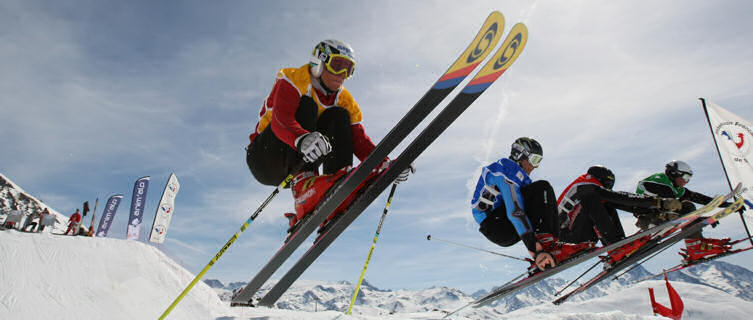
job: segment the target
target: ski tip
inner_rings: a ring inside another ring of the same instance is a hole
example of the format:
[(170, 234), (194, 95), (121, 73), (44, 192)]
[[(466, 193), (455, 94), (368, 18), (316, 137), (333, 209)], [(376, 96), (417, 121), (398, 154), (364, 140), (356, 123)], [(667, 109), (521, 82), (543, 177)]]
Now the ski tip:
[(433, 89), (439, 90), (453, 88), (458, 85), (488, 56), (496, 46), (503, 34), (505, 22), (504, 16), (498, 11), (493, 11), (486, 20), (472, 42), (451, 66), (434, 86)]
[(528, 35), (527, 27), (522, 23), (518, 23), (513, 26), (505, 40), (495, 54), (474, 77), (463, 90), (462, 93), (471, 94), (483, 92), (513, 64), (523, 51), (527, 43)]

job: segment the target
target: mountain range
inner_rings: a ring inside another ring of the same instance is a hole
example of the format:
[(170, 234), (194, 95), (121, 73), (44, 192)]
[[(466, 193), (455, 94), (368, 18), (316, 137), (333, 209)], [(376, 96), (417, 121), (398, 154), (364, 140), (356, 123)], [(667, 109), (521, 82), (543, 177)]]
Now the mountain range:
[[(381, 289), (364, 280), (355, 304), (360, 311), (368, 310), (368, 314), (416, 313), (440, 310), (449, 311), (458, 306), (469, 302), (488, 293), (492, 288), (468, 294), (457, 289), (445, 287), (434, 287), (422, 290), (388, 289)], [(720, 261), (713, 261), (669, 274), (670, 282), (681, 282), (699, 285), (723, 291), (746, 301), (753, 301), (753, 272), (743, 267)], [(347, 311), (355, 286), (348, 281), (326, 282), (301, 280), (295, 283), (291, 289), (286, 292), (276, 304), (276, 308), (305, 311), (324, 310)], [(548, 303), (556, 298), (555, 293), (568, 282), (562, 279), (556, 278), (545, 280), (518, 293), (499, 300), (491, 305), (497, 311), (505, 313), (544, 303)], [(619, 292), (632, 286), (635, 281), (651, 275), (645, 268), (638, 266), (615, 281), (605, 281), (572, 298), (571, 301), (585, 301)], [(203, 281), (216, 291), (221, 300), (230, 302), (233, 290), (245, 286), (245, 282), (233, 282), (227, 285), (216, 279), (207, 279)], [(274, 282), (262, 287), (260, 296), (266, 293)]]

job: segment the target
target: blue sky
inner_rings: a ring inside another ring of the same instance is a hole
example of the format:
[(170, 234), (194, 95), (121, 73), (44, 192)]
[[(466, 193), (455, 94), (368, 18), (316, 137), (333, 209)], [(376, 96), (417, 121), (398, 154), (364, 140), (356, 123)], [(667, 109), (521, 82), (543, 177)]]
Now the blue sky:
[[(506, 31), (518, 21), (529, 27), (529, 44), (515, 65), (414, 163), (418, 171), (408, 182), (399, 186), (367, 274), (368, 281), (381, 288), (423, 288), (435, 285), (459, 288), (470, 292), (504, 282), (526, 268), (521, 262), (425, 240), (426, 234), (523, 257), (524, 247), (496, 248), (479, 233), (469, 211), (470, 193), (482, 166), (508, 154), (511, 141), (520, 136), (532, 136), (544, 145), (544, 162), (531, 176), (551, 181), (556, 193), (593, 164), (605, 164), (617, 174), (616, 190), (634, 190), (637, 181), (661, 169), (669, 159), (685, 159), (696, 172), (688, 188), (708, 194), (726, 192), (727, 186), (698, 98), (704, 96), (746, 119), (753, 120), (753, 95), (749, 92), (753, 70), (753, 7), (746, 1), (567, 1), (477, 1), (465, 5), (455, 1), (334, 1), (266, 3), (254, 1), (191, 2), (149, 1), (80, 1), (69, 3), (11, 0), (0, 3), (0, 172), (62, 213), (71, 213), (83, 202), (122, 192), (125, 197), (110, 233), (124, 239), (133, 183), (141, 176), (152, 176), (144, 220), (149, 226), (168, 175), (174, 171), (182, 183), (166, 244), (160, 246), (194, 273), (199, 271), (273, 189), (256, 183), (246, 167), (244, 150), (260, 106), (271, 87), (278, 68), (304, 65), (315, 43), (330, 37), (352, 44), (359, 60), (355, 77), (344, 83), (362, 107), (367, 133), (378, 142), (467, 45), (491, 10), (499, 10), (507, 17)], [(205, 277), (226, 281), (248, 281), (273, 254), (286, 236), (283, 213), (292, 210), (292, 197), (287, 189), (280, 194)], [(301, 278), (357, 281), (387, 195), (382, 195)], [(742, 237), (740, 217), (731, 217), (707, 235)], [(656, 269), (679, 262), (679, 256), (667, 251), (647, 267)], [(751, 267), (751, 255), (742, 254), (727, 261)], [(627, 232), (635, 230), (631, 214), (621, 215)]]

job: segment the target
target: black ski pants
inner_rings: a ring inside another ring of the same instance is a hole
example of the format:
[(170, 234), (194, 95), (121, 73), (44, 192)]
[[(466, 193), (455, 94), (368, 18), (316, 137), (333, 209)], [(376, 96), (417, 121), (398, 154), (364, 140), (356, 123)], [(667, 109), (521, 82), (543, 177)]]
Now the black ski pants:
[[(304, 165), (302, 171), (317, 171), (319, 164), (323, 164), (323, 174), (331, 174), (344, 167), (352, 165), (353, 161), (353, 139), (349, 112), (343, 108), (337, 107), (330, 107), (317, 117), (318, 107), (311, 97), (302, 96), (295, 117), (297, 122), (305, 129), (310, 132), (317, 131), (327, 137), (332, 147), (332, 152), (316, 163)], [(303, 161), (302, 156), (293, 148), (278, 138), (274, 133), (270, 125), (260, 134), (254, 140), (247, 148), (246, 162), (255, 179), (265, 185), (275, 186), (280, 184), (287, 175), (297, 173), (292, 171)]]
[(560, 240), (565, 242), (576, 243), (587, 241), (595, 242), (600, 238), (604, 244), (610, 244), (623, 239), (625, 235), (616, 209), (605, 204), (600, 196), (596, 193), (583, 195), (578, 205), (574, 208), (575, 214), (570, 216), (571, 222), (569, 226), (564, 226), (560, 231)]
[[(557, 201), (552, 187), (548, 181), (543, 180), (539, 180), (521, 188), (521, 192), (523, 199), (526, 216), (530, 220), (532, 228), (536, 234), (543, 233), (551, 233), (556, 236), (558, 231), (557, 214)], [(501, 205), (492, 211), (487, 213), (487, 218), (482, 221), (479, 231), (489, 240), (498, 245), (505, 247), (511, 246), (521, 240), (515, 228), (508, 218), (506, 212), (505, 205)]]

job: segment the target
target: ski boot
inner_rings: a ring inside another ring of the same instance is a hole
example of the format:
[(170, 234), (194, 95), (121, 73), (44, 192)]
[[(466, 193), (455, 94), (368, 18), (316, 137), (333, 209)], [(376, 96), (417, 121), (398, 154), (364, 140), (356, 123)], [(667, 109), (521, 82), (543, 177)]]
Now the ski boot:
[(685, 239), (686, 248), (681, 249), (680, 255), (683, 257), (683, 263), (688, 264), (692, 262), (725, 253), (731, 249), (730, 240), (729, 238), (720, 239), (708, 238), (695, 238), (693, 239)]
[(301, 224), (325, 197), (334, 184), (341, 180), (348, 171), (350, 167), (346, 167), (332, 174), (318, 175), (312, 172), (305, 171), (298, 174), (294, 177), (291, 188), (295, 204), (295, 214), (291, 213), (285, 213), (284, 215), (288, 220), (289, 225), (288, 232), (285, 242), (287, 242)]
[(556, 237), (549, 233), (535, 234), (539, 243), (541, 243), (544, 250), (550, 253), (555, 258), (557, 265), (579, 254), (595, 247), (594, 243), (589, 241), (578, 243), (570, 243), (558, 241)]
[(617, 262), (628, 256), (629, 256), (639, 249), (646, 243), (650, 240), (650, 236), (645, 236), (631, 242), (608, 252), (606, 257), (604, 259), (605, 267), (609, 267), (613, 265)]
[(376, 178), (386, 171), (389, 166), (389, 161), (385, 161), (383, 164), (374, 169), (360, 185), (356, 187), (352, 193), (340, 204), (337, 209), (324, 220), (319, 226), (315, 242), (319, 240), (322, 236), (334, 222), (342, 216), (342, 214), (350, 205), (365, 189), (369, 185), (376, 180)]

